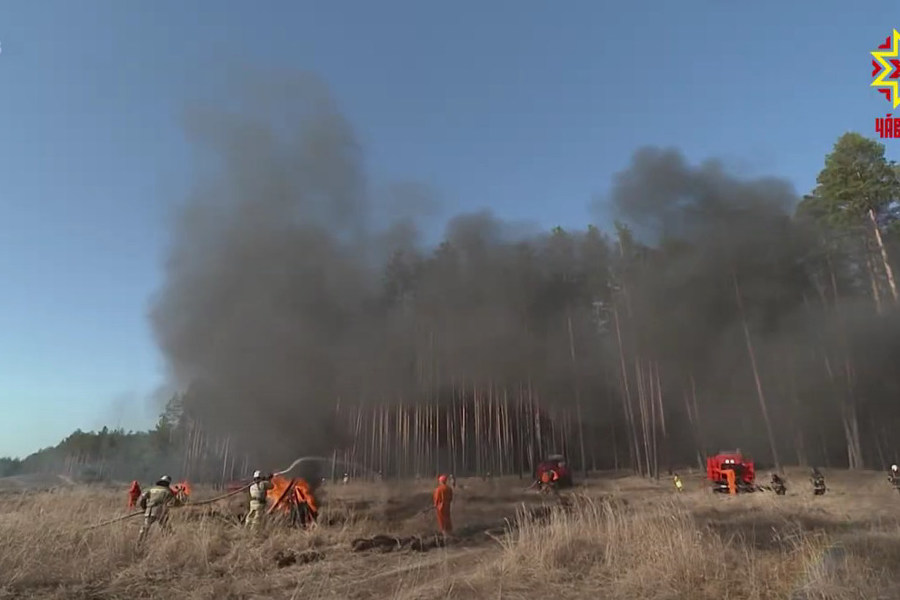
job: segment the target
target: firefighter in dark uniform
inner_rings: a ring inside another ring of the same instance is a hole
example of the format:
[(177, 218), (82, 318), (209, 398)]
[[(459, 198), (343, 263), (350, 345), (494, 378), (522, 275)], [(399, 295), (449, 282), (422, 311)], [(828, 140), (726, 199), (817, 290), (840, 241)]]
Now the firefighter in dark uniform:
[(813, 487), (814, 495), (824, 495), (826, 488), (825, 479), (821, 472), (816, 468), (814, 468), (812, 473), (811, 480)]
[(784, 480), (777, 474), (773, 473), (771, 477), (771, 486), (774, 492), (778, 495), (786, 495), (786, 486)]
[(900, 493), (900, 472), (898, 472), (898, 467), (896, 464), (892, 464), (888, 477), (888, 479), (892, 486)]

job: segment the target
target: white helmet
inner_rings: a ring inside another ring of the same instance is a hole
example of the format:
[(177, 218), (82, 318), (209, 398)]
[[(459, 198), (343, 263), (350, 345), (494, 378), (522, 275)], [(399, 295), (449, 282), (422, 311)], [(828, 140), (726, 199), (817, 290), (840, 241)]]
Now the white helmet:
[(256, 470), (255, 472), (254, 470), (253, 477), (254, 479), (258, 479), (262, 477), (262, 474), (260, 470)]
[(896, 471), (898, 470), (898, 466), (895, 464), (891, 465), (891, 471)]

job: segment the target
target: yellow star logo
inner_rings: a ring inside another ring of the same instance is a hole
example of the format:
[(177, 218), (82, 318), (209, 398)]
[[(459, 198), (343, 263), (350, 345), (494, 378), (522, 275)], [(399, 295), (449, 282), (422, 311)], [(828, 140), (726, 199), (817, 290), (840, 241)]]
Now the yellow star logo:
[[(880, 72), (870, 85), (874, 87), (883, 88), (879, 90), (886, 94), (888, 100), (892, 102), (894, 110), (900, 105), (900, 84), (898, 80), (900, 76), (900, 43), (900, 33), (895, 28), (892, 35), (880, 48), (891, 48), (881, 51), (870, 52), (877, 62), (873, 61), (873, 65), (877, 70), (880, 64)], [(873, 72), (873, 77), (878, 70)], [(886, 60), (892, 58), (895, 60)]]

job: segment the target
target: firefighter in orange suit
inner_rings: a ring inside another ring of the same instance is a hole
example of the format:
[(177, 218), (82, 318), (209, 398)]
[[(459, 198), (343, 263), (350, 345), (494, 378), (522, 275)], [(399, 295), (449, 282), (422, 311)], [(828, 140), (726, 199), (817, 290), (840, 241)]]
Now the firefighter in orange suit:
[(557, 495), (557, 487), (559, 476), (555, 469), (548, 469), (541, 473), (540, 480), (540, 493)]
[(140, 497), (142, 492), (140, 485), (138, 481), (134, 480), (131, 484), (128, 495), (128, 508), (131, 509), (135, 508)]
[(440, 475), (438, 479), (438, 484), (433, 493), (433, 502), (436, 512), (439, 530), (444, 534), (448, 534), (452, 533), (451, 506), (453, 495), (452, 489), (447, 484), (447, 475)]
[(737, 490), (736, 489), (736, 477), (735, 473), (733, 469), (727, 469), (723, 471), (726, 476), (729, 493), (731, 495), (735, 495)]

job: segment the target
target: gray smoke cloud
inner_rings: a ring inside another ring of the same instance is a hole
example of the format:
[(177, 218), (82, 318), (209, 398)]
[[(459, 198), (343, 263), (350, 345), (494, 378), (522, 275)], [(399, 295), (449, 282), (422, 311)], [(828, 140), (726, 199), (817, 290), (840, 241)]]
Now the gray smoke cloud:
[[(260, 457), (277, 461), (300, 452), (325, 453), (342, 440), (331, 420), (335, 404), (413, 397), (456, 378), (487, 380), (504, 374), (531, 345), (522, 342), (521, 316), (507, 309), (517, 281), (507, 273), (516, 257), (512, 243), (530, 231), (523, 224), (503, 222), (487, 212), (457, 216), (447, 223), (446, 243), (429, 259), (417, 223), (438, 213), (436, 194), (426, 185), (403, 181), (369, 192), (359, 145), (323, 84), (310, 74), (294, 80), (256, 78), (233, 89), (225, 106), (194, 107), (185, 117), (186, 131), (201, 150), (206, 169), (177, 220), (163, 288), (155, 299), (150, 318), (177, 385), (190, 389), (191, 413), (211, 430), (237, 438)], [(430, 313), (414, 315), (410, 305), (414, 285), (418, 304)]]
[[(742, 322), (746, 319), (782, 458), (795, 461), (818, 455), (818, 461), (846, 459), (846, 443), (841, 423), (852, 407), (861, 423), (884, 414), (891, 397), (885, 390), (896, 386), (896, 375), (876, 366), (899, 357), (896, 344), (888, 342), (900, 329), (896, 311), (876, 315), (863, 273), (850, 264), (840, 264), (840, 251), (826, 252), (819, 229), (793, 216), (799, 197), (787, 182), (773, 178), (741, 179), (713, 160), (693, 168), (677, 150), (649, 148), (637, 151), (629, 168), (616, 176), (610, 200), (614, 214), (651, 248), (625, 278), (632, 286), (629, 301), (634, 312), (635, 352), (663, 361), (671, 395), (680, 403), (688, 377), (694, 377), (703, 399), (710, 450), (739, 446), (770, 458)], [(841, 370), (848, 366), (858, 375), (863, 368), (866, 374), (848, 388)], [(835, 303), (832, 285), (839, 287), (840, 301)], [(876, 448), (864, 449), (874, 463)], [(737, 291), (744, 305), (743, 316), (738, 308)], [(857, 396), (861, 386), (869, 392)]]
[[(872, 383), (883, 377), (898, 349), (884, 331), (898, 331), (895, 318), (873, 318), (864, 301), (843, 303), (837, 310), (822, 299), (829, 274), (817, 233), (792, 217), (797, 195), (784, 180), (736, 178), (713, 160), (694, 168), (675, 150), (643, 149), (616, 178), (606, 207), (632, 228), (638, 240), (622, 244), (598, 230), (538, 233), (530, 226), (507, 222), (486, 211), (449, 218), (442, 241), (432, 248), (423, 238), (419, 224), (438, 215), (435, 190), (410, 181), (371, 190), (359, 144), (321, 80), (306, 75), (241, 82), (220, 104), (194, 108), (186, 113), (185, 128), (201, 152), (196, 186), (175, 223), (164, 285), (155, 299), (150, 317), (176, 386), (190, 389), (190, 410), (211, 432), (232, 437), (257, 459), (274, 465), (302, 454), (325, 454), (346, 441), (347, 430), (334, 420), (336, 404), (431, 400), (444, 397), (448, 387), (474, 384), (531, 385), (553, 406), (570, 407), (580, 398), (591, 451), (603, 463), (614, 451), (627, 455), (629, 441), (622, 412), (618, 345), (611, 328), (610, 307), (621, 306), (629, 369), (635, 357), (658, 361), (670, 419), (670, 459), (693, 460), (696, 449), (680, 400), (693, 377), (701, 397), (706, 443), (768, 452), (733, 287), (738, 281), (780, 444), (793, 450), (798, 430), (807, 437), (806, 452), (821, 435), (833, 436), (817, 446), (820, 457), (841, 455), (840, 398), (826, 379), (823, 355), (838, 361), (838, 339), (849, 338), (858, 360), (879, 355), (864, 368), (867, 402), (858, 406), (861, 421), (883, 409), (893, 387)], [(859, 275), (841, 267), (834, 277), (859, 297)], [(621, 432), (610, 442), (609, 429)]]
[(176, 224), (165, 285), (152, 308), (152, 323), (176, 381), (183, 387), (193, 385), (193, 408), (210, 428), (233, 435), (252, 452), (281, 454), (303, 448), (320, 450), (328, 437), (328, 409), (353, 377), (360, 354), (377, 342), (365, 314), (372, 286), (372, 273), (367, 261), (369, 207), (360, 148), (323, 84), (311, 75), (286, 79), (257, 78), (233, 91), (233, 107), (194, 107), (184, 116), (187, 133), (211, 158), (209, 176), (198, 183)]

